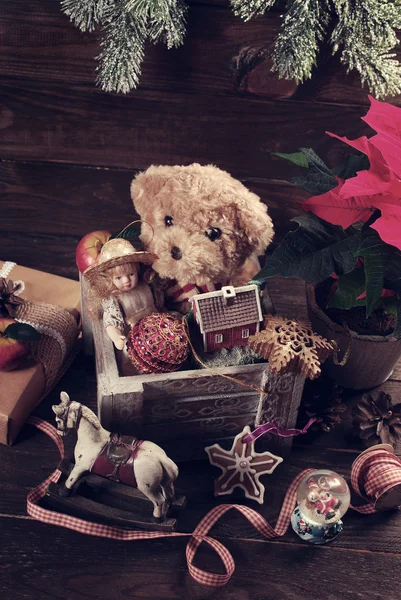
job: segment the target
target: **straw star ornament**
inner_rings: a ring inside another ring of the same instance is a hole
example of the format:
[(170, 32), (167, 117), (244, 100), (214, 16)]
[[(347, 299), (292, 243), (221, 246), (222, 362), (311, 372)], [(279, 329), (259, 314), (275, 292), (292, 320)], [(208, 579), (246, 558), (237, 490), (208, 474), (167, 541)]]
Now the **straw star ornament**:
[(252, 349), (269, 362), (270, 373), (283, 374), (289, 372), (295, 372), (306, 378), (314, 379), (320, 375), (321, 371), (320, 365), (333, 353), (333, 343), (313, 332), (309, 322), (298, 319), (294, 320), (276, 315), (268, 315), (265, 319), (265, 329), (253, 336), (249, 337), (248, 344)]
[(271, 474), (275, 469), (283, 460), (282, 458), (273, 454), (268, 451), (261, 453), (254, 452), (254, 442), (247, 444), (242, 440), (251, 431), (248, 425), (234, 439), (231, 450), (224, 450), (220, 445), (216, 444), (205, 448), (211, 464), (220, 468), (223, 471), (219, 478), (215, 480), (214, 491), (215, 496), (227, 495), (232, 493), (237, 486), (243, 489), (247, 498), (254, 500), (263, 505), (265, 488), (259, 480), (260, 476), (264, 474)]

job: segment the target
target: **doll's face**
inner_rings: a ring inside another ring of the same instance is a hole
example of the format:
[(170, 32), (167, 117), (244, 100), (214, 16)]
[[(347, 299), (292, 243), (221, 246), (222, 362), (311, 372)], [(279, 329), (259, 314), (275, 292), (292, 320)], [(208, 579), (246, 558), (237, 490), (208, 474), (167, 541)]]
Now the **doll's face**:
[(112, 275), (112, 279), (113, 283), (118, 290), (122, 292), (127, 292), (133, 290), (137, 286), (138, 282), (138, 274), (136, 268), (133, 268), (126, 273), (122, 272), (117, 272)]

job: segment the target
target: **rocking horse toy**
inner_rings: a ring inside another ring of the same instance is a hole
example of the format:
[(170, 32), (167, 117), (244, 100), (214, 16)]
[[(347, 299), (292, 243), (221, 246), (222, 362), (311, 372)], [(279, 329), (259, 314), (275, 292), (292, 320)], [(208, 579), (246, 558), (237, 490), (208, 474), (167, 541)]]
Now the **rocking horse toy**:
[[(109, 522), (157, 530), (172, 531), (176, 526), (176, 519), (166, 517), (170, 508), (183, 508), (186, 501), (185, 497), (175, 498), (174, 483), (178, 475), (178, 467), (166, 454), (162, 448), (150, 441), (124, 437), (119, 434), (111, 433), (103, 428), (94, 413), (87, 407), (70, 399), (66, 392), (61, 392), (59, 405), (52, 406), (56, 421), (58, 434), (64, 437), (71, 429), (76, 429), (77, 439), (74, 451), (75, 464), (63, 461), (59, 467), (65, 477), (57, 484), (50, 484), (46, 496), (46, 505), (75, 515), (98, 519)], [(144, 504), (149, 505), (149, 500), (153, 505), (153, 518), (144, 516)], [(139, 517), (132, 514), (133, 510), (140, 513)]]

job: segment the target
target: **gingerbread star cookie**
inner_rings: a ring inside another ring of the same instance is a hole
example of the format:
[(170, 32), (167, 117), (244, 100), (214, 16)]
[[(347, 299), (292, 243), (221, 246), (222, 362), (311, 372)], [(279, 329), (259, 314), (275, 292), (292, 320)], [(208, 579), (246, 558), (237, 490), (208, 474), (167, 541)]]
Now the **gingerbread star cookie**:
[(247, 498), (254, 500), (263, 505), (265, 488), (259, 480), (260, 476), (264, 474), (271, 474), (275, 469), (283, 460), (282, 458), (273, 454), (268, 451), (261, 453), (254, 452), (254, 442), (247, 444), (242, 441), (245, 436), (251, 431), (249, 426), (245, 426), (242, 432), (235, 437), (231, 450), (225, 450), (217, 444), (212, 445), (205, 448), (211, 464), (220, 468), (223, 471), (219, 478), (215, 480), (214, 489), (215, 496), (227, 495), (233, 492), (234, 488), (239, 487), (243, 489)]

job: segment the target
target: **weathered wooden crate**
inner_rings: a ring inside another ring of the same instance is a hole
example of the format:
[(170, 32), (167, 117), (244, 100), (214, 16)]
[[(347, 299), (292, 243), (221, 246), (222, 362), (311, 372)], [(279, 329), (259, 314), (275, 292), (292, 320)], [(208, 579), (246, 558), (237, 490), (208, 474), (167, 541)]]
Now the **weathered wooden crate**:
[[(244, 384), (252, 384), (266, 390), (267, 394), (261, 394), (207, 370), (189, 370), (166, 374), (120, 376), (115, 355), (114, 347), (101, 325), (97, 323), (93, 328), (97, 374), (99, 418), (105, 428), (127, 434), (133, 434), (160, 444), (174, 460), (181, 460), (205, 457), (204, 446), (218, 441), (227, 440), (227, 444), (244, 426), (273, 421), (280, 427), (295, 427), (304, 381), (301, 376), (290, 374), (279, 377), (270, 375), (267, 363), (220, 369), (221, 373), (236, 378)], [(288, 453), (291, 446), (291, 438), (284, 439), (272, 436), (269, 440), (263, 438), (263, 445), (268, 444), (269, 449), (278, 453)]]
[[(256, 425), (271, 421), (280, 427), (287, 428), (295, 426), (305, 378), (294, 374), (279, 376), (270, 374), (268, 363), (219, 368), (219, 373), (240, 380), (240, 384), (206, 369), (186, 370), (165, 374), (121, 376), (114, 347), (101, 323), (89, 324), (85, 317), (85, 300), (83, 292), (84, 332), (88, 347), (93, 343), (96, 357), (98, 412), (102, 425), (107, 429), (133, 435), (159, 443), (175, 461), (206, 457), (204, 446), (220, 441), (228, 447), (235, 436), (246, 425)], [(256, 450), (261, 450), (265, 447), (281, 455), (289, 454), (293, 438), (280, 438), (276, 436), (265, 436), (257, 442)], [(262, 394), (248, 387), (249, 383), (267, 392)]]

